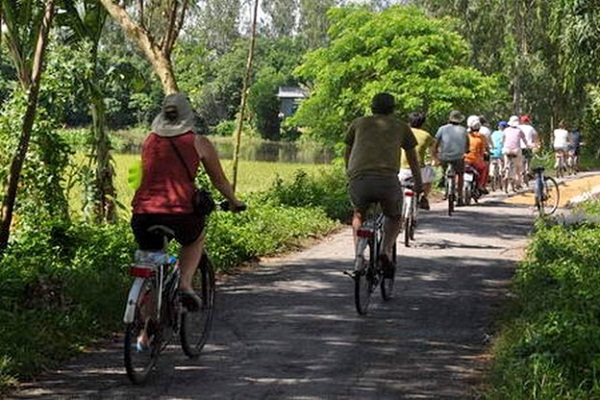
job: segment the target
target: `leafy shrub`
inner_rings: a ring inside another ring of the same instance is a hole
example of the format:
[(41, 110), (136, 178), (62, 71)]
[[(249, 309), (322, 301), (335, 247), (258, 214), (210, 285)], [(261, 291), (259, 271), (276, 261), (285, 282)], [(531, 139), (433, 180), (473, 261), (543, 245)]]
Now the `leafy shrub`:
[(503, 332), (494, 346), (495, 360), (491, 376), (493, 387), (488, 394), (488, 398), (501, 399), (559, 398), (564, 399), (600, 398), (600, 309), (600, 243), (599, 226), (591, 223), (582, 223), (568, 226), (552, 225), (539, 222), (525, 261), (519, 265), (514, 281), (515, 302), (505, 318)]
[(3, 328), (0, 333), (0, 387), (15, 381), (12, 377), (31, 377), (42, 370), (54, 367), (94, 339), (119, 327), (129, 279), (124, 272), (133, 251), (133, 244), (128, 225), (107, 226), (73, 225), (52, 221), (46, 225), (20, 235), (16, 241), (9, 246), (0, 259), (0, 324)]
[(278, 204), (294, 207), (318, 207), (323, 209), (329, 218), (340, 221), (348, 221), (351, 215), (352, 209), (347, 192), (346, 181), (342, 168), (337, 168), (333, 169), (322, 170), (320, 174), (310, 175), (302, 170), (297, 171), (293, 181), (291, 182), (285, 182), (278, 177), (273, 184), (270, 189), (265, 192), (265, 197)]
[(310, 237), (318, 237), (330, 232), (337, 224), (329, 220), (321, 208), (293, 207), (284, 207), (279, 205), (265, 204), (258, 206), (257, 203), (250, 202), (250, 208), (241, 214), (223, 213), (215, 213), (211, 218), (207, 235), (207, 248), (213, 262), (222, 270), (227, 270), (241, 262), (250, 260), (259, 256), (275, 254), (300, 244), (303, 239)]

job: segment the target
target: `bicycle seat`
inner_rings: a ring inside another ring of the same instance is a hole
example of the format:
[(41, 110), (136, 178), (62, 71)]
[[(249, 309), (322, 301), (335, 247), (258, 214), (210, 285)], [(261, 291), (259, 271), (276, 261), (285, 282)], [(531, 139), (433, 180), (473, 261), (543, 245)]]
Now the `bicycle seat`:
[(175, 232), (167, 226), (161, 225), (151, 225), (147, 230), (148, 233), (155, 235), (161, 238), (163, 243), (162, 248), (166, 248), (171, 239), (175, 238)]
[(545, 167), (540, 166), (538, 167), (532, 168), (532, 170), (536, 173), (543, 173), (545, 171)]

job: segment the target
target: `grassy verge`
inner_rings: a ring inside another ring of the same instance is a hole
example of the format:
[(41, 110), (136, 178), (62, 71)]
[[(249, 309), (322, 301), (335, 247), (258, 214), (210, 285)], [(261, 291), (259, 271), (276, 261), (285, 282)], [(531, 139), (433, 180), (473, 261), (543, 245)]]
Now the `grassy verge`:
[[(29, 232), (19, 232), (15, 240), (0, 258), (0, 394), (14, 386), (18, 381), (34, 377), (42, 371), (54, 368), (84, 347), (107, 334), (122, 329), (122, 314), (127, 292), (131, 281), (127, 273), (135, 247), (127, 219), (110, 226), (100, 226), (52, 221)], [(250, 207), (246, 212), (238, 214), (218, 212), (212, 215), (208, 226), (207, 247), (217, 268), (224, 272), (240, 264), (260, 257), (294, 249), (306, 239), (324, 236), (340, 226), (340, 220), (347, 218), (350, 212), (342, 173), (333, 167), (314, 176), (301, 171), (286, 180), (278, 178), (266, 190), (242, 196)], [(330, 189), (335, 182), (335, 190)]]
[[(600, 225), (588, 222), (564, 226), (539, 221), (525, 260), (518, 266), (513, 287), (514, 299), (502, 323), (502, 330), (493, 347), (494, 362), (490, 375), (490, 388), (486, 395), (487, 399), (600, 399)], [(595, 217), (600, 216), (600, 203), (593, 203), (586, 206), (586, 212)]]

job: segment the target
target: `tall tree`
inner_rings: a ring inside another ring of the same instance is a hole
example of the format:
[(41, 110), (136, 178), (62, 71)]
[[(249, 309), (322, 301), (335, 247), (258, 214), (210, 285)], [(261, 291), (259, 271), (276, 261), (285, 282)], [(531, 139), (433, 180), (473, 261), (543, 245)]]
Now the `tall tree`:
[(199, 20), (201, 29), (205, 38), (205, 45), (210, 49), (215, 51), (218, 56), (224, 55), (230, 51), (234, 44), (240, 37), (240, 27), (241, 21), (240, 8), (240, 0), (212, 0), (204, 3), (200, 10)]
[(276, 38), (291, 37), (297, 33), (297, 22), (299, 0), (264, 0), (261, 5), (263, 13), (268, 17), (267, 26), (266, 30), (269, 36)]
[(327, 19), (327, 11), (331, 8), (337, 5), (336, 0), (299, 0), (299, 35), (303, 38), (304, 46), (308, 49), (315, 49), (327, 45), (327, 32), (329, 25)]
[(2, 222), (0, 228), (0, 249), (6, 248), (10, 235), (10, 227), (12, 222), (17, 190), (23, 165), (29, 146), (36, 113), (45, 53), (47, 47), (50, 28), (54, 17), (55, 7), (55, 0), (48, 0), (44, 3), (36, 2), (16, 3), (11, 1), (1, 0), (1, 13), (3, 25), (3, 35), (9, 48), (11, 56), (16, 67), (21, 87), (27, 94), (27, 102), (26, 111), (23, 117), (22, 128), (16, 152), (12, 158), (6, 185), (6, 191), (2, 203)]
[(159, 78), (165, 94), (169, 94), (178, 91), (177, 84), (172, 65), (171, 54), (180, 31), (183, 25), (188, 4), (188, 0), (172, 0), (157, 3), (150, 0), (141, 0), (128, 11), (124, 5), (117, 4), (110, 0), (100, 0), (110, 15), (122, 28), (128, 37), (137, 45), (151, 65)]

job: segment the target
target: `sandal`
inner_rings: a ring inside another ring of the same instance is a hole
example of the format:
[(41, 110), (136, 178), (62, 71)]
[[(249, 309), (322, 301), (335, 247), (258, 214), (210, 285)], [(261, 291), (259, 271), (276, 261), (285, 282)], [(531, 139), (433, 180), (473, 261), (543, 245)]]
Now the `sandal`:
[(194, 312), (198, 311), (201, 307), (202, 303), (201, 298), (193, 291), (180, 291), (180, 300), (182, 305), (190, 312)]

